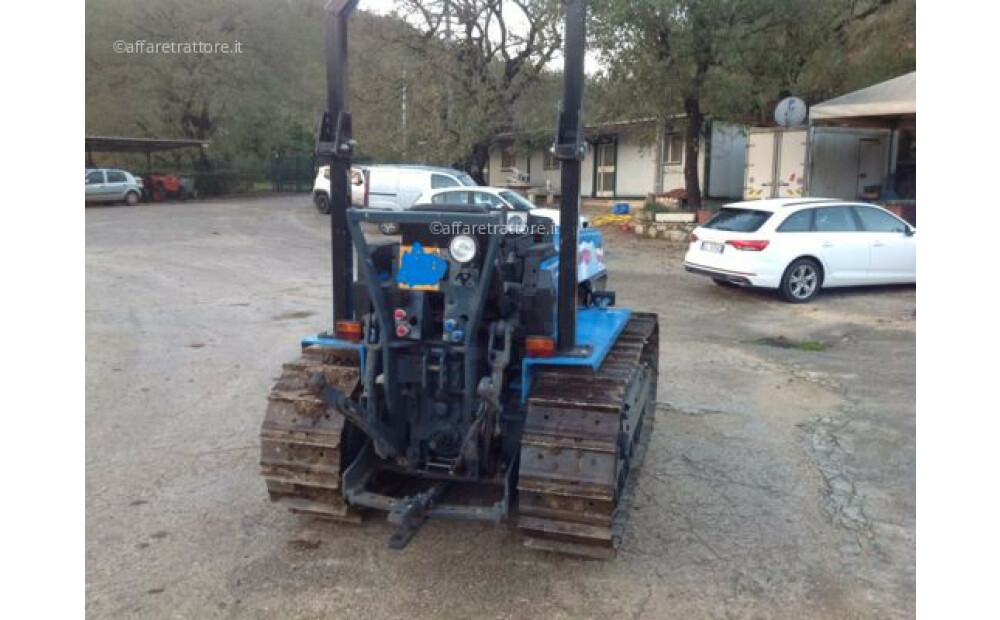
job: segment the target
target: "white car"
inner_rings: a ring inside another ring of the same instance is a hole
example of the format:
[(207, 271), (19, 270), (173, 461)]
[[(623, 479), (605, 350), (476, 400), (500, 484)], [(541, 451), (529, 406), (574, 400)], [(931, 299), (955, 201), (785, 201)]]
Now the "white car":
[[(313, 202), (319, 212), (323, 214), (329, 214), (330, 208), (330, 166), (326, 165), (318, 168), (313, 190)], [(352, 204), (363, 205), (366, 193), (364, 169), (352, 167), (350, 173), (350, 181)]]
[(916, 282), (916, 255), (915, 228), (888, 211), (874, 205), (829, 199), (798, 198), (749, 201), (725, 205), (715, 216), (692, 232), (684, 266), (688, 272), (710, 277), (718, 284), (778, 289), (787, 301), (798, 303), (810, 301), (822, 288)]
[[(449, 188), (431, 190), (420, 196), (415, 204), (461, 204), (486, 205), (494, 209), (501, 209), (505, 207), (512, 211), (529, 212), (534, 216), (543, 217), (552, 221), (554, 225), (558, 227), (560, 222), (560, 209), (539, 207), (519, 194), (507, 188), (484, 186)], [(586, 216), (580, 215), (579, 222), (580, 228), (589, 228), (590, 224), (589, 220)]]
[(94, 169), (86, 168), (85, 173), (85, 203), (125, 201), (130, 207), (139, 203), (143, 193), (143, 184), (141, 179), (124, 170), (98, 168)]
[[(475, 181), (466, 173), (455, 169), (432, 166), (416, 165), (371, 165), (360, 167), (352, 167), (350, 174), (350, 182), (352, 190), (352, 205), (378, 209), (404, 210), (414, 204), (420, 195), (431, 189), (464, 186), (476, 186)], [(313, 191), (314, 199), (317, 209), (324, 213), (329, 212), (330, 176), (330, 166), (323, 166), (318, 169)]]

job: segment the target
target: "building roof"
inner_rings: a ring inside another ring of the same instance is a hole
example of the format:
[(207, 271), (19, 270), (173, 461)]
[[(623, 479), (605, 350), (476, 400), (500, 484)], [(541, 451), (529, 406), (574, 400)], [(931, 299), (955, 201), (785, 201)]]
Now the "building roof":
[[(652, 117), (602, 122), (584, 125), (584, 134), (589, 137), (615, 133), (622, 130), (639, 126), (656, 124), (657, 119)], [(509, 142), (518, 136), (537, 136), (549, 138), (554, 137), (555, 131), (547, 131), (532, 132), (518, 131), (505, 131), (496, 135), (494, 142)], [(676, 115), (671, 118), (680, 118), (684, 115)]]
[(848, 118), (898, 116), (916, 114), (916, 71), (849, 93), (812, 106), (809, 113), (810, 121), (822, 121)]

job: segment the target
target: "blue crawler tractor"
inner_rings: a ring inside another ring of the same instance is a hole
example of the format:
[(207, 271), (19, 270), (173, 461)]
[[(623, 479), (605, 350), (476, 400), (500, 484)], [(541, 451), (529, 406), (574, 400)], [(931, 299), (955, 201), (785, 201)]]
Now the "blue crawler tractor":
[[(585, 150), (580, 115), (583, 78), (585, 10), (583, 0), (566, 2), (564, 96), (553, 153), (561, 160), (561, 227), (554, 229), (549, 220), (465, 204), (417, 205), (403, 213), (351, 208), (348, 175), (353, 148), (350, 115), (345, 109), (348, 18), (357, 0), (331, 0), (327, 10), (328, 110), (320, 129), (318, 151), (331, 159), (333, 303), (333, 330), (303, 339), (301, 358), (286, 364), (272, 391), (261, 431), (261, 467), (270, 497), (297, 513), (356, 523), (365, 511), (382, 510), (397, 527), (388, 544), (402, 549), (428, 518), (515, 522), (528, 547), (588, 557), (612, 558), (622, 540), (632, 489), (651, 430), (657, 387), (658, 317), (615, 307), (615, 294), (607, 289), (601, 233), (569, 225), (579, 219), (580, 169)], [(361, 229), (363, 224), (399, 224), (399, 240), (371, 242)]]

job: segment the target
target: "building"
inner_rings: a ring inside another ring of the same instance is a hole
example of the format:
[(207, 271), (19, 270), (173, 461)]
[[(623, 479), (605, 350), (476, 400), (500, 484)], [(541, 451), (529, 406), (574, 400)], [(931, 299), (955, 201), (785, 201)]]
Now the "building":
[(885, 178), (873, 180), (879, 187), (879, 199), (916, 200), (916, 71), (871, 86), (815, 105), (809, 111), (809, 121), (812, 128), (848, 128), (884, 131), (889, 137)]
[[(671, 123), (661, 124), (652, 118), (599, 124), (585, 127), (587, 153), (582, 165), (581, 193), (583, 197), (618, 199), (641, 199), (652, 193), (657, 194), (684, 188), (685, 138), (683, 117), (676, 117)], [(553, 137), (506, 133), (498, 136), (491, 149), (487, 177), (491, 185), (509, 185), (525, 188), (550, 188), (557, 192), (560, 180), (559, 163), (549, 151)], [(709, 121), (699, 151), (698, 170), (704, 196), (715, 198), (738, 198), (742, 194), (746, 149), (745, 131), (739, 126), (718, 121)]]
[(891, 207), (897, 207), (911, 223), (915, 222), (916, 176), (916, 72), (907, 74), (812, 106), (809, 112), (809, 125), (788, 127), (753, 127), (747, 131), (746, 179), (744, 193), (745, 199), (780, 198), (803, 196), (872, 201)]

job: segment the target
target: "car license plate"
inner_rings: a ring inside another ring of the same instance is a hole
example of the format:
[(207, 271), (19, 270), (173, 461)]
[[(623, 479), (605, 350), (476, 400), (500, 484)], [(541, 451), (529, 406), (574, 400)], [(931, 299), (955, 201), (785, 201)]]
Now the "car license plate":
[(720, 243), (708, 241), (703, 241), (701, 245), (701, 250), (706, 251), (718, 253), (722, 253), (724, 249), (724, 245)]

